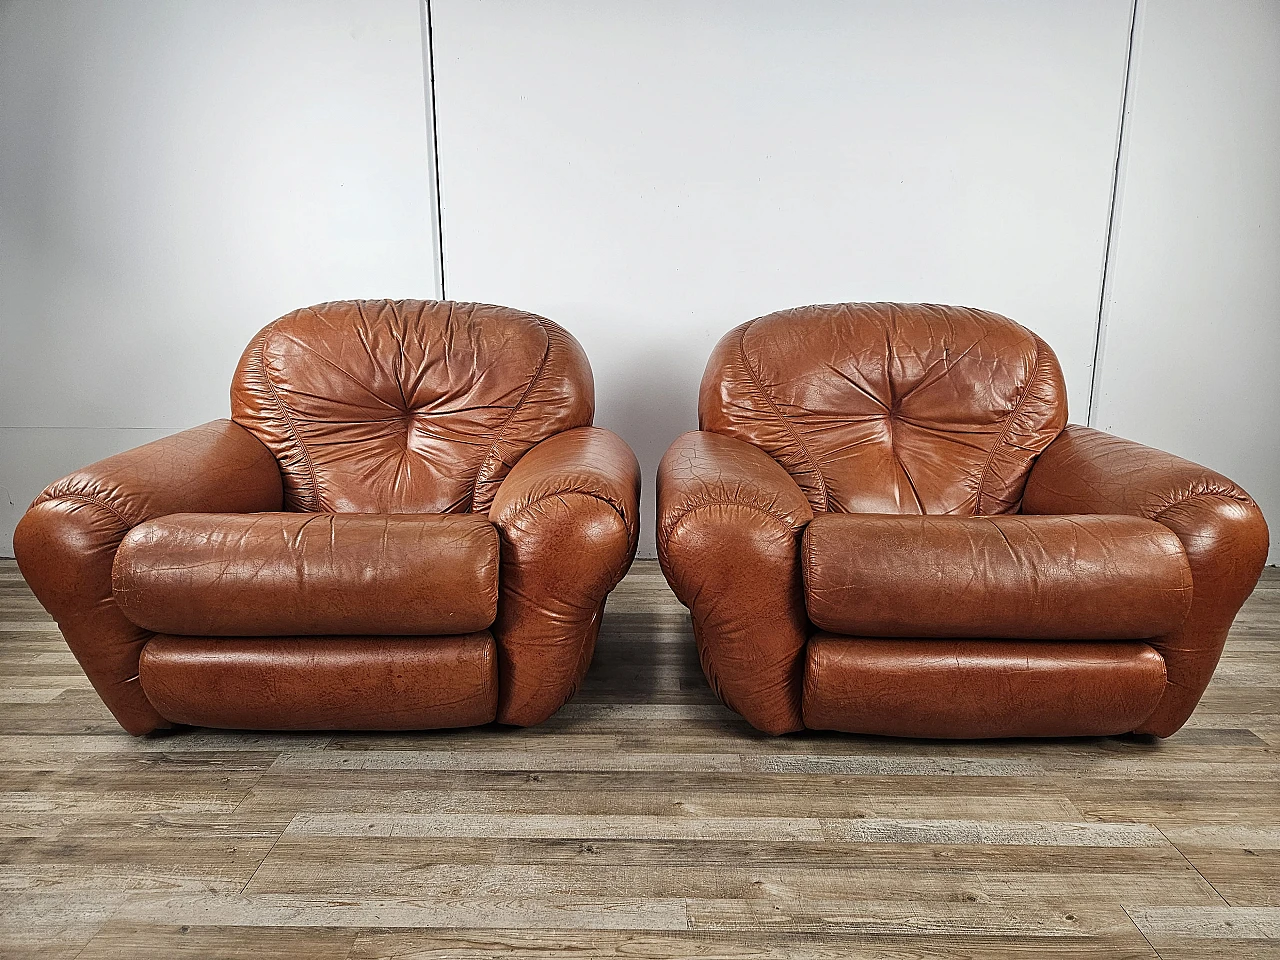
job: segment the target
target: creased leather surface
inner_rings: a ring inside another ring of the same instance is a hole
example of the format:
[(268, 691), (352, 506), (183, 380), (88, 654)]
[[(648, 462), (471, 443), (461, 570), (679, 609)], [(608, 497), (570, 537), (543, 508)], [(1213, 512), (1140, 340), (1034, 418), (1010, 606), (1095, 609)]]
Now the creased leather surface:
[(148, 700), (138, 682), (139, 653), (151, 634), (128, 621), (114, 602), (111, 583), (112, 563), (121, 540), (133, 526), (175, 512), (245, 512), (282, 509), (281, 477), (272, 454), (250, 433), (230, 421), (220, 419), (97, 462), (49, 486), (21, 519), (14, 536), (14, 549), (22, 574), (48, 613), (57, 621), (67, 643), (105, 704), (128, 733), (142, 734), (169, 724)]
[(1165, 684), (1165, 666), (1158, 652), (1144, 642), (1067, 643), (1048, 641), (849, 638), (819, 633), (809, 643), (804, 692), (804, 714), (807, 727), (865, 734), (938, 738), (1102, 736), (1129, 732), (1154, 710)]
[(678, 598), (690, 609), (702, 666), (713, 688), (724, 703), (762, 731), (776, 734), (802, 729), (801, 694), (804, 649), (807, 632), (800, 564), (800, 533), (813, 514), (808, 500), (788, 473), (762, 450), (739, 440), (709, 432), (688, 432), (676, 440), (665, 454), (658, 471), (658, 551), (662, 569)]
[[(277, 674), (263, 668), (259, 645), (249, 657), (234, 636), (286, 635), (348, 651), (333, 635), (457, 634), (491, 625), (501, 644), (505, 721), (530, 725), (548, 717), (570, 695), (589, 663), (606, 595), (628, 568), (636, 547), (639, 475), (634, 455), (618, 437), (589, 428), (595, 403), (590, 368), (578, 342), (553, 322), (508, 308), (466, 303), (379, 300), (329, 303), (296, 311), (267, 326), (245, 350), (231, 389), (235, 423), (222, 420), (102, 462), (52, 486), (27, 513), (14, 538), (22, 569), (123, 728), (138, 735), (186, 718), (153, 707), (138, 680), (139, 652), (153, 634), (125, 618), (111, 590), (116, 550), (131, 529), (164, 517), (132, 535), (118, 568), (119, 597), (139, 623), (180, 635), (208, 634), (202, 667), (174, 673), (205, 685), (217, 662), (268, 699)], [(450, 713), (409, 697), (410, 726), (451, 726)], [(270, 710), (260, 698), (254, 724), (290, 716), (312, 724), (304, 708)], [(350, 728), (372, 715), (357, 703), (349, 721), (333, 712), (317, 723)], [(233, 725), (234, 703), (201, 715)], [(272, 514), (276, 516), (200, 518), (173, 514)], [(407, 670), (425, 675), (433, 668), (412, 657)], [(502, 580), (500, 612), (493, 568)], [(281, 689), (300, 704), (304, 691)], [(486, 520), (491, 507), (501, 535)], [(171, 689), (165, 702), (185, 702)]]
[(997, 314), (967, 308), (914, 304), (836, 304), (793, 308), (755, 320), (730, 331), (714, 349), (702, 381), (699, 404), (700, 428), (748, 442), (768, 452), (795, 479), (816, 512), (986, 515), (1016, 512), (1030, 463), (1066, 423), (1065, 387), (1055, 355), (1049, 346), (1028, 330)]
[[(1255, 503), (1231, 481), (1179, 458), (1080, 427), (1066, 427), (1065, 387), (1053, 351), (1031, 332), (998, 315), (964, 308), (902, 304), (838, 304), (796, 308), (769, 315), (731, 330), (714, 348), (698, 398), (701, 432), (677, 439), (659, 471), (659, 552), (668, 581), (691, 611), (704, 669), (723, 700), (762, 730), (780, 732), (801, 728), (798, 693), (808, 621), (800, 563), (800, 533), (811, 518), (795, 509), (798, 497), (819, 517), (810, 536), (816, 542), (846, 522), (861, 530), (854, 542), (811, 551), (811, 608), (819, 623), (851, 633), (893, 633), (868, 665), (892, 665), (892, 643), (924, 643), (921, 634), (961, 634), (974, 640), (938, 639), (969, 661), (992, 716), (1002, 715), (1001, 670), (1014, 688), (1025, 679), (1016, 658), (1001, 661), (1002, 639), (1028, 655), (1053, 650), (1058, 637), (1094, 660), (1083, 674), (1062, 659), (1064, 690), (1083, 680), (1111, 687), (1099, 694), (1100, 714), (1064, 713), (1045, 698), (1021, 697), (1021, 709), (1043, 709), (1045, 718), (995, 724), (1005, 732), (1079, 734), (1111, 727), (1168, 736), (1185, 722), (1210, 679), (1231, 621), (1255, 584), (1268, 548), (1267, 528)], [(878, 696), (883, 709), (919, 711), (918, 726), (889, 717), (839, 729), (922, 732), (949, 707), (925, 686), (907, 699)], [(1158, 661), (1162, 694), (1146, 716), (1137, 714)], [(985, 643), (994, 667), (980, 669)], [(1107, 667), (1127, 649), (1134, 659)], [(1176, 534), (1178, 548), (1153, 523)]]
[(232, 385), (232, 418), (258, 436), (278, 457), (285, 480), (286, 509), (311, 512), (432, 513), (487, 511), (498, 484), (523, 453), (555, 432), (591, 424), (594, 407), (593, 381), (587, 359), (576, 340), (553, 322), (506, 307), (452, 302), (370, 300), (334, 302), (300, 309), (268, 325), (246, 348)]
[(415, 730), (478, 725), (494, 720), (497, 686), (494, 641), (487, 631), (461, 636), (421, 637), (303, 637), (211, 638), (157, 635), (146, 644), (141, 657), (141, 684), (157, 708), (173, 722), (217, 728), (279, 730)]
[(493, 623), (497, 607), (499, 546), (496, 529), (481, 515), (409, 515), (264, 513), (260, 514), (176, 514), (141, 524), (125, 537), (114, 562), (114, 596), (128, 620), (157, 633), (203, 636), (378, 635), (457, 635), (486, 629)]
[(544, 440), (522, 457), (498, 488), (489, 517), (502, 537), (499, 613), (493, 630), (498, 646), (500, 689), (497, 718), (500, 722), (524, 726), (541, 723), (565, 703), (585, 674), (591, 658), (606, 596), (628, 570), (637, 548), (640, 472), (634, 453), (621, 438), (604, 429), (583, 426)]
[(1129, 516), (1004, 516), (979, 518), (838, 514), (816, 516), (803, 535), (806, 604), (811, 621), (823, 631), (866, 637), (967, 637), (1080, 640), (1149, 638), (1177, 630), (1185, 619), (1192, 599), (1192, 576), (1181, 543), (1170, 530), (1153, 521)]
[(1150, 641), (1167, 663), (1168, 682), (1158, 706), (1140, 725), (1137, 731), (1167, 738), (1186, 722), (1211, 678), (1234, 617), (1255, 586), (1268, 553), (1269, 535), (1260, 509), (1244, 490), (1219, 474), (1176, 456), (1083, 426), (1071, 425), (1046, 449), (1030, 473), (1022, 509), (1029, 514), (1121, 513), (1155, 520), (1178, 535), (1188, 558), (1193, 584), (1193, 598), (1189, 614), (1179, 630)]

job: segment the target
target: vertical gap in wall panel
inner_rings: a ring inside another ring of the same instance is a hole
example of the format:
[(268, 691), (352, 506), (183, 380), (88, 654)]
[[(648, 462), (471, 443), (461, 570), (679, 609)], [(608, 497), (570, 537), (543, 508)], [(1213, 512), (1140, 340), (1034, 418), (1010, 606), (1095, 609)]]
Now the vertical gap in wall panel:
[(1107, 313), (1107, 299), (1110, 292), (1112, 267), (1112, 249), (1119, 211), (1119, 194), (1124, 157), (1125, 133), (1128, 117), (1140, 0), (1132, 1), (1120, 113), (1117, 132), (1100, 289), (1095, 329), (1095, 338), (1086, 419), (1088, 425), (1094, 426), (1099, 398)]
[(434, 67), (434, 41), (431, 0), (420, 0), (420, 14), (427, 128), (429, 143), (429, 176), (431, 183), (433, 226), (433, 238), (437, 259), (433, 269), (436, 275), (439, 298), (446, 299), (444, 240), (439, 168), (439, 143), (437, 115), (436, 85)]

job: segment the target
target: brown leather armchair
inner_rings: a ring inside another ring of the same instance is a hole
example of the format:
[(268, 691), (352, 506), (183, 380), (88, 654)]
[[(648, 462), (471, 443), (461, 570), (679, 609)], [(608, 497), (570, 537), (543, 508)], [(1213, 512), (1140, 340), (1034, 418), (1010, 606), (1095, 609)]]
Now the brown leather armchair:
[(500, 722), (531, 726), (548, 718), (570, 697), (590, 661), (606, 595), (629, 568), (637, 542), (639, 470), (631, 449), (613, 433), (593, 427), (593, 382), (586, 356), (571, 335), (547, 320), (503, 307), (448, 302), (352, 301), (300, 309), (268, 325), (245, 350), (232, 384), (232, 420), (215, 421), (101, 461), (49, 486), (25, 514), (14, 536), (19, 566), (104, 701), (127, 732), (140, 735), (175, 723), (254, 729), (423, 729)]
[(794, 308), (744, 324), (722, 338), (707, 365), (699, 399), (700, 430), (683, 435), (667, 451), (658, 474), (659, 555), (666, 577), (691, 614), (703, 669), (720, 698), (760, 730), (776, 734), (807, 728), (937, 738), (1175, 733), (1188, 719), (1211, 677), (1233, 618), (1257, 581), (1268, 550), (1267, 528), (1254, 500), (1228, 479), (1188, 461), (1082, 426), (1066, 424), (1065, 386), (1054, 352), (1034, 334), (1004, 317), (976, 310), (931, 305), (847, 304)]

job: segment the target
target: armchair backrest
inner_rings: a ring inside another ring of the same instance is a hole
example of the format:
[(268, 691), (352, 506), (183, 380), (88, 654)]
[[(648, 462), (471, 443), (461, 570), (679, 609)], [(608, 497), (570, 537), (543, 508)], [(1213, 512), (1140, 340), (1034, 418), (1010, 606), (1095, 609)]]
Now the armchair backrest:
[(999, 314), (959, 307), (884, 303), (807, 306), (775, 313), (737, 327), (719, 341), (704, 372), (699, 403), (700, 428), (744, 440), (766, 451), (793, 476), (816, 511), (910, 514), (990, 515), (1017, 511), (1032, 461), (1065, 426), (1067, 413), (1064, 381), (1054, 351), (1033, 333)]
[(587, 358), (574, 337), (549, 320), (505, 307), (453, 302), (369, 300), (325, 303), (295, 311), (266, 326), (246, 348), (234, 377), (231, 394), (233, 419), (259, 438), (276, 456), (283, 474), (286, 509), (314, 512), (487, 512), (498, 484), (526, 450), (551, 435), (593, 422), (594, 385)]

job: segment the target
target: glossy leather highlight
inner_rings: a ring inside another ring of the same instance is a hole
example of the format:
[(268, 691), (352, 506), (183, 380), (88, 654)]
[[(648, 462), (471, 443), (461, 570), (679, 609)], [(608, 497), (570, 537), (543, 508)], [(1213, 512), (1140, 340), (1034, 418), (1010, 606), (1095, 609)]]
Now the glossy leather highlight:
[(147, 521), (178, 512), (248, 512), (281, 509), (281, 476), (273, 456), (253, 435), (230, 421), (220, 419), (97, 462), (49, 486), (20, 520), (14, 535), (14, 549), (22, 575), (53, 618), (96, 691), (124, 729), (137, 735), (170, 725), (168, 720), (155, 710), (138, 683), (139, 654), (152, 634), (129, 621), (112, 599), (112, 566), (117, 547), (130, 529)]
[(478, 515), (405, 515), (264, 513), (260, 514), (176, 514), (142, 524), (126, 535), (114, 561), (114, 598), (127, 619), (157, 633), (205, 636), (390, 635), (457, 635), (487, 629), (495, 620), (498, 594), (498, 534), (490, 522)]
[(1187, 721), (1212, 677), (1233, 619), (1256, 585), (1268, 553), (1270, 534), (1260, 509), (1243, 489), (1218, 473), (1176, 456), (1083, 426), (1071, 425), (1050, 445), (1030, 473), (1023, 510), (1030, 514), (1110, 513), (1142, 517), (1159, 523), (1174, 532), (1185, 550), (1194, 586), (1190, 612), (1177, 630), (1150, 641), (1166, 660), (1169, 681), (1157, 708), (1136, 730), (1167, 738)]
[[(588, 667), (605, 599), (635, 556), (640, 476), (633, 452), (613, 433), (590, 427), (595, 399), (590, 369), (578, 343), (553, 322), (508, 308), (476, 304), (386, 300), (337, 302), (301, 309), (267, 326), (246, 349), (232, 386), (233, 421), (217, 421), (100, 462), (48, 487), (19, 524), (14, 547), (27, 583), (56, 620), (101, 697), (126, 730), (139, 735), (180, 722), (279, 728), (403, 728), (542, 721), (568, 699)], [(443, 657), (473, 632), (489, 626), (482, 683), (470, 652)]]
[(702, 667), (719, 698), (761, 730), (777, 734), (802, 729), (801, 698), (804, 647), (809, 627), (805, 618), (800, 559), (801, 533), (813, 515), (809, 502), (791, 476), (763, 451), (743, 441), (701, 430), (684, 434), (668, 450), (658, 469), (658, 549), (661, 566), (678, 598), (690, 609)]
[(1000, 640), (886, 639), (855, 638), (819, 633), (809, 642), (804, 693), (804, 720), (810, 728), (869, 734), (950, 739), (1012, 737), (1107, 736), (1132, 731), (1155, 707), (1165, 686), (1165, 662), (1151, 646), (1137, 641), (1092, 643)]
[(1032, 332), (997, 314), (960, 307), (906, 304), (833, 304), (788, 309), (748, 322), (725, 335), (714, 349), (703, 378), (699, 402), (699, 427), (753, 444), (777, 460), (802, 488), (816, 513), (831, 511), (867, 513), (983, 515), (1016, 512), (1030, 463), (1066, 423), (1066, 390), (1054, 351)]
[(536, 443), (564, 430), (592, 423), (595, 391), (588, 360), (576, 340), (556, 324), (523, 311), (481, 304), (404, 300), (333, 302), (297, 310), (264, 327), (246, 349), (234, 377), (231, 396), (233, 419), (258, 436), (280, 461), (288, 510), (315, 512), (432, 513), (485, 512), (509, 468)]
[(498, 641), (500, 693), (497, 717), (500, 722), (527, 726), (543, 722), (572, 695), (590, 663), (606, 597), (630, 567), (638, 543), (640, 469), (632, 450), (615, 434), (597, 427), (569, 430), (538, 444), (518, 462), (499, 487), (489, 516), (502, 538), (501, 594), (494, 634)]
[(814, 519), (804, 533), (806, 604), (810, 620), (823, 631), (859, 636), (1096, 640), (1149, 638), (1176, 630), (1186, 618), (1192, 595), (1191, 575), (1181, 543), (1168, 529), (1152, 521), (1122, 516), (1006, 516), (963, 518), (848, 514), (825, 514)]
[(497, 682), (494, 642), (488, 631), (468, 635), (430, 638), (389, 636), (214, 638), (158, 635), (145, 646), (140, 665), (141, 685), (156, 708), (173, 722), (216, 728), (263, 730), (411, 730), (471, 726), (491, 722), (496, 712)]
[(1256, 582), (1268, 548), (1267, 530), (1257, 506), (1238, 486), (1195, 464), (1084, 427), (1066, 426), (1065, 388), (1053, 351), (1033, 333), (1005, 318), (981, 310), (916, 304), (835, 304), (785, 310), (734, 328), (714, 348), (701, 384), (698, 431), (675, 440), (658, 470), (658, 554), (671, 587), (690, 610), (703, 669), (721, 699), (763, 732), (780, 733), (811, 727), (924, 736), (1076, 735), (1133, 731), (1169, 736), (1186, 721), (1210, 678), (1232, 620)]

